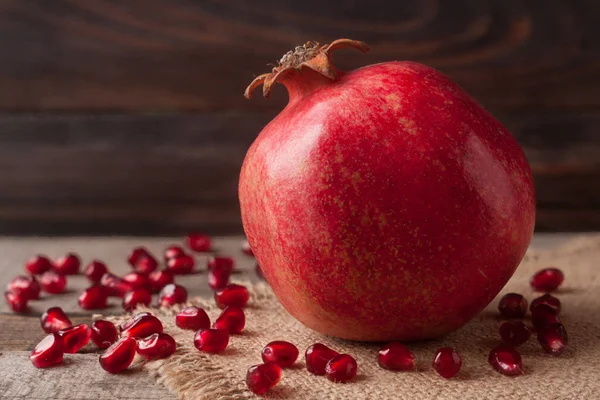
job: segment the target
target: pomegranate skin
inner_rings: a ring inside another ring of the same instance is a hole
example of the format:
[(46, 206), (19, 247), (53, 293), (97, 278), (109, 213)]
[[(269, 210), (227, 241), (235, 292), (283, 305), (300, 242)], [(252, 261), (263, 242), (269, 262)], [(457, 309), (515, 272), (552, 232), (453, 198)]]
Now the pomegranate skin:
[(439, 71), (414, 62), (386, 62), (348, 72), (333, 82), (305, 68), (302, 73), (290, 73), (281, 81), (289, 90), (290, 102), (284, 110), (264, 128), (247, 153), (240, 175), (239, 196), (245, 233), (265, 277), (286, 310), (305, 325), (321, 333), (345, 339), (368, 341), (408, 341), (436, 338), (458, 329), (483, 309), (493, 299), (515, 271), (531, 240), (535, 218), (535, 197), (531, 170), (521, 149), (510, 133), (469, 95)]

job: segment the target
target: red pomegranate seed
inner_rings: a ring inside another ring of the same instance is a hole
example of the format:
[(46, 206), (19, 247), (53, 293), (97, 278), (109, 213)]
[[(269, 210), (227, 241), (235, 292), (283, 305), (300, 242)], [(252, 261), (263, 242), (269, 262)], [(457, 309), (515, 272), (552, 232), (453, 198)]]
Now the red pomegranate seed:
[(217, 353), (221, 352), (225, 350), (228, 344), (229, 340), (229, 336), (226, 330), (219, 329), (202, 329), (195, 333), (194, 340), (194, 344), (197, 349), (204, 352), (213, 353)]
[(355, 359), (351, 356), (347, 354), (340, 354), (332, 359), (328, 362), (325, 368), (325, 374), (327, 378), (331, 381), (341, 383), (347, 382), (351, 380), (356, 376), (357, 372), (357, 363)]
[(135, 247), (137, 248), (132, 249), (131, 253), (128, 255), (127, 260), (130, 265), (135, 268), (135, 267), (139, 261), (143, 258), (154, 258), (151, 254), (146, 248), (142, 247)]
[(327, 372), (325, 370), (328, 362), (335, 357), (340, 354), (324, 345), (319, 343), (316, 343), (307, 348), (305, 354), (305, 358), (307, 369), (310, 373), (317, 375), (323, 375)]
[(254, 254), (252, 250), (248, 241), (246, 240), (247, 241), (243, 241), (241, 246), (242, 250), (243, 253), (249, 256), (254, 256)]
[(122, 337), (141, 338), (147, 337), (155, 333), (163, 333), (163, 326), (160, 320), (151, 314), (149, 313), (141, 313), (136, 315), (122, 325), (121, 334)]
[(563, 353), (568, 342), (567, 337), (567, 333), (563, 325), (559, 323), (556, 323), (548, 325), (539, 328), (537, 334), (537, 339), (546, 352), (552, 355), (557, 356)]
[(122, 280), (129, 284), (132, 290), (139, 289), (145, 289), (150, 290), (151, 286), (148, 276), (137, 272), (133, 272), (125, 275), (122, 278)]
[(236, 334), (241, 333), (245, 326), (245, 316), (244, 312), (240, 307), (230, 306), (225, 308), (216, 320), (213, 327), (216, 329), (222, 329), (227, 331), (231, 334)]
[(488, 361), (491, 366), (499, 372), (508, 376), (513, 376), (522, 375), (524, 372), (522, 366), (521, 356), (515, 348), (507, 345), (501, 344), (492, 349), (489, 355)]
[(5, 298), (6, 302), (14, 312), (19, 313), (25, 312), (28, 308), (28, 298), (22, 293), (17, 293), (10, 291), (5, 291)]
[(86, 266), (84, 270), (84, 274), (90, 282), (95, 283), (99, 283), (103, 275), (108, 272), (107, 266), (102, 262), (94, 259), (91, 263)]
[(107, 306), (108, 291), (105, 287), (98, 285), (94, 285), (84, 290), (80, 295), (78, 299), (78, 303), (81, 308), (86, 310), (101, 309), (106, 308)]
[(117, 330), (115, 326), (112, 322), (104, 320), (97, 320), (92, 323), (91, 328), (91, 339), (99, 349), (105, 349), (109, 347), (118, 340), (118, 334)]
[(53, 294), (58, 294), (64, 292), (67, 284), (67, 280), (65, 276), (57, 273), (53, 271), (47, 271), (41, 275), (40, 280), (40, 284), (43, 290), (48, 293)]
[(64, 353), (75, 353), (78, 351), (90, 341), (91, 336), (92, 332), (90, 328), (87, 324), (81, 324), (79, 325), (73, 326), (59, 331), (58, 334), (62, 337), (63, 341), (63, 349)]
[(378, 353), (378, 362), (379, 366), (385, 369), (396, 371), (409, 371), (414, 369), (415, 363), (415, 358), (412, 352), (404, 345), (398, 342), (390, 342), (381, 348)]
[(533, 300), (530, 307), (530, 311), (533, 312), (534, 308), (539, 305), (544, 304), (554, 309), (559, 314), (561, 310), (561, 303), (559, 299), (549, 294), (545, 294)]
[(151, 303), (152, 299), (152, 295), (150, 291), (144, 288), (140, 288), (129, 292), (127, 292), (123, 298), (122, 304), (123, 308), (127, 311), (133, 311), (137, 306), (141, 304), (147, 306)]
[(214, 296), (217, 306), (222, 309), (229, 306), (244, 307), (250, 299), (249, 293), (246, 287), (241, 285), (235, 284), (229, 284), (225, 287), (215, 292)]
[(189, 248), (196, 252), (207, 252), (211, 250), (211, 239), (209, 236), (199, 233), (189, 233), (186, 239), (187, 244)]
[(224, 270), (230, 273), (232, 272), (235, 265), (235, 262), (233, 258), (229, 257), (218, 256), (216, 257), (209, 257), (208, 259), (207, 266), (208, 270)]
[(192, 256), (188, 255), (184, 255), (179, 257), (169, 259), (166, 264), (166, 270), (175, 275), (183, 275), (192, 273), (195, 265), (195, 260)]
[(101, 279), (100, 284), (107, 289), (107, 295), (114, 297), (120, 297), (122, 298), (125, 294), (133, 289), (130, 283), (125, 281), (122, 279), (111, 273), (105, 273)]
[(272, 388), (278, 384), (281, 376), (281, 369), (277, 364), (271, 363), (261, 364), (252, 366), (248, 369), (246, 377), (246, 383), (249, 390), (258, 395), (263, 395), (269, 391)]
[(46, 368), (61, 363), (63, 359), (63, 339), (56, 333), (52, 333), (47, 336), (40, 342), (39, 342), (31, 353), (30, 358), (31, 363), (37, 368)]
[(131, 337), (122, 337), (108, 348), (99, 358), (100, 366), (109, 373), (118, 373), (128, 368), (132, 362), (136, 353), (137, 343), (135, 339)]
[(262, 350), (261, 356), (264, 363), (274, 363), (283, 368), (292, 366), (297, 360), (299, 353), (298, 348), (292, 343), (284, 341), (272, 341), (265, 346)]
[(255, 266), (255, 271), (257, 275), (260, 279), (265, 279), (264, 274), (260, 265), (257, 263)]
[(500, 336), (503, 342), (508, 345), (516, 347), (521, 345), (527, 342), (531, 335), (531, 331), (522, 321), (514, 320), (512, 321), (507, 321), (502, 324), (499, 329)]
[(50, 260), (46, 256), (42, 255), (36, 255), (27, 261), (25, 265), (26, 270), (30, 273), (36, 275), (40, 275), (45, 272), (50, 270), (52, 268), (52, 264)]
[(213, 290), (217, 290), (225, 288), (229, 284), (229, 280), (231, 272), (224, 269), (217, 269), (213, 270), (208, 270), (208, 281), (209, 287)]
[(179, 328), (189, 330), (209, 329), (210, 325), (210, 320), (205, 310), (194, 306), (190, 306), (185, 308), (179, 312), (176, 316), (176, 324)]
[(174, 278), (172, 274), (166, 271), (155, 271), (151, 273), (150, 272), (149, 276), (149, 281), (151, 288), (152, 292), (160, 292), (166, 285), (174, 283)]
[(562, 271), (556, 268), (546, 268), (539, 271), (531, 278), (530, 283), (533, 288), (537, 291), (545, 292), (549, 292), (554, 290), (558, 288), (564, 279), (564, 275)]
[(164, 250), (164, 259), (166, 263), (169, 259), (176, 258), (187, 254), (181, 246), (175, 245), (171, 245)]
[(561, 323), (559, 315), (551, 306), (544, 304), (538, 304), (532, 311), (532, 322), (535, 328), (538, 330), (544, 326), (545, 326), (557, 323)]
[(27, 276), (19, 275), (11, 280), (7, 286), (7, 291), (12, 292), (16, 294), (21, 294), (25, 299), (30, 300), (38, 300), (40, 297), (41, 288), (40, 285), (35, 277), (31, 275)]
[(158, 261), (152, 256), (147, 256), (139, 259), (133, 268), (134, 268), (135, 272), (142, 274), (147, 275), (156, 270), (158, 266)]
[(52, 307), (47, 310), (42, 314), (41, 319), (41, 326), (44, 331), (48, 333), (57, 333), (61, 330), (71, 327), (72, 323), (68, 317), (60, 307)]
[(170, 335), (163, 333), (156, 333), (138, 341), (137, 353), (141, 356), (148, 360), (155, 360), (170, 357), (176, 350), (176, 342)]
[(58, 273), (62, 275), (74, 275), (78, 274), (81, 262), (79, 257), (73, 253), (69, 253), (55, 261), (53, 265), (53, 269)]
[(501, 299), (499, 303), (498, 308), (501, 314), (506, 318), (523, 318), (527, 310), (527, 301), (521, 294), (513, 293), (509, 293), (504, 295)]
[(457, 352), (454, 349), (446, 347), (447, 348), (440, 348), (436, 353), (433, 363), (433, 367), (436, 372), (441, 376), (446, 379), (450, 379), (456, 376), (461, 368), (462, 362), (461, 358)]
[(163, 288), (159, 294), (159, 298), (158, 300), (159, 306), (168, 307), (176, 304), (185, 303), (187, 300), (187, 290), (182, 286), (175, 284), (168, 284)]

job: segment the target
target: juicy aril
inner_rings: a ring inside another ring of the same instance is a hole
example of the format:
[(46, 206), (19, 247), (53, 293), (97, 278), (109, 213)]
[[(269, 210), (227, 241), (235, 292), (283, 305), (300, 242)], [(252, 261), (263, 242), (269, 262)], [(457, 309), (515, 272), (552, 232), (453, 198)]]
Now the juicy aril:
[(525, 253), (534, 229), (535, 203), (531, 170), (521, 149), (509, 132), (461, 88), (435, 69), (413, 62), (389, 62), (365, 67), (349, 72), (340, 72), (330, 63), (333, 49), (352, 46), (366, 52), (365, 43), (342, 39), (325, 46), (309, 43), (285, 55), (273, 72), (257, 77), (246, 91), (247, 98), (261, 83), (266, 96), (276, 81), (286, 86), (290, 99), (285, 109), (264, 128), (247, 153), (240, 176), (239, 193), (244, 228), (250, 244), (266, 278), (284, 307), (303, 324), (325, 334), (353, 340), (412, 340), (439, 337), (462, 326), (487, 305), (510, 278)]

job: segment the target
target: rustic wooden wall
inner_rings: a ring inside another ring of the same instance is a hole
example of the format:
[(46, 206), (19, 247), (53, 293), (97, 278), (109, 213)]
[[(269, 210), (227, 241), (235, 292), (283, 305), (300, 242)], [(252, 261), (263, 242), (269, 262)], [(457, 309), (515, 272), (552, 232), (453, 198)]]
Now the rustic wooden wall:
[(271, 99), (246, 101), (241, 94), (249, 81), (294, 45), (310, 39), (326, 42), (340, 36), (367, 41), (374, 49), (366, 55), (347, 52), (335, 57), (345, 69), (385, 60), (411, 59), (435, 66), (459, 82), (512, 130), (523, 146), (534, 168), (539, 202), (539, 230), (582, 230), (600, 228), (600, 2), (596, 0), (455, 0), (371, 1), (213, 0), (0, 0), (0, 234), (134, 233), (139, 234), (178, 233), (195, 227), (216, 233), (240, 232), (236, 195), (237, 173), (245, 151), (259, 130), (285, 104), (285, 91), (278, 88)]

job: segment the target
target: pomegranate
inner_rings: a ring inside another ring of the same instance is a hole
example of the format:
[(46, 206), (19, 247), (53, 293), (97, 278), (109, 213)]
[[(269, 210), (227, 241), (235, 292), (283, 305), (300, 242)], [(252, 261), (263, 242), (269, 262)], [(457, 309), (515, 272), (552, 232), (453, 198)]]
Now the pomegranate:
[(103, 275), (100, 281), (100, 284), (107, 289), (108, 296), (118, 297), (122, 298), (125, 294), (133, 289), (132, 285), (128, 282), (117, 276), (109, 272)]
[(512, 347), (507, 345), (501, 344), (492, 349), (489, 355), (488, 360), (489, 364), (500, 373), (509, 376), (516, 376), (524, 374), (521, 357), (518, 351)]
[(276, 363), (267, 363), (252, 366), (248, 369), (246, 377), (246, 383), (249, 390), (258, 395), (263, 395), (278, 383), (281, 377), (281, 369)]
[(404, 345), (398, 342), (390, 342), (381, 348), (378, 353), (378, 362), (379, 366), (385, 369), (396, 371), (409, 371), (414, 369), (415, 363), (415, 358), (412, 352)]
[(139, 304), (146, 306), (150, 305), (152, 300), (152, 296), (151, 292), (147, 289), (139, 288), (126, 293), (123, 298), (122, 305), (125, 311), (133, 311)]
[(501, 314), (506, 318), (523, 318), (527, 310), (527, 301), (521, 294), (513, 293), (508, 293), (502, 297), (499, 303), (498, 308)]
[(52, 268), (52, 264), (50, 260), (46, 256), (42, 255), (36, 255), (27, 261), (25, 265), (25, 269), (32, 274), (39, 275), (45, 272), (50, 270)]
[(186, 302), (188, 297), (187, 290), (183, 286), (176, 284), (167, 284), (160, 292), (158, 298), (158, 305), (161, 307), (166, 307)]
[(41, 287), (34, 275), (30, 275), (26, 276), (20, 275), (11, 280), (7, 286), (7, 291), (10, 292), (21, 295), (27, 300), (39, 300), (40, 297)]
[(246, 90), (247, 98), (261, 83), (266, 97), (276, 81), (286, 86), (290, 100), (285, 109), (263, 129), (248, 151), (239, 178), (239, 197), (245, 234), (267, 280), (284, 307), (301, 322), (319, 332), (340, 338), (369, 341), (412, 340), (440, 337), (459, 328), (484, 308), (508, 281), (524, 255), (532, 235), (535, 218), (535, 199), (531, 170), (518, 143), (502, 125), (455, 83), (438, 71), (415, 62), (390, 62), (367, 66), (351, 72), (341, 72), (331, 62), (332, 51), (346, 47), (369, 50), (365, 43), (344, 39), (322, 46), (310, 42), (285, 55), (271, 73), (258, 76)]
[(176, 350), (176, 343), (173, 337), (164, 333), (156, 333), (138, 341), (137, 353), (144, 358), (148, 360), (152, 360), (166, 358), (173, 354)]
[(40, 319), (42, 329), (48, 333), (56, 333), (72, 326), (72, 323), (68, 317), (63, 310), (59, 307), (52, 307), (45, 311), (42, 315)]
[(562, 354), (567, 346), (567, 333), (563, 325), (559, 323), (554, 323), (542, 327), (538, 329), (537, 336), (539, 342), (546, 352), (555, 356)]
[(61, 363), (63, 359), (64, 350), (63, 339), (58, 333), (52, 333), (47, 336), (39, 343), (35, 347), (30, 356), (30, 360), (36, 368), (46, 368)]
[(40, 284), (43, 290), (48, 293), (53, 294), (57, 294), (62, 293), (65, 289), (67, 284), (67, 280), (65, 276), (57, 273), (53, 271), (47, 271), (41, 275), (40, 280)]
[(100, 366), (109, 373), (118, 373), (128, 368), (133, 361), (136, 352), (137, 342), (134, 338), (130, 337), (121, 338), (107, 349), (99, 358)]
[(537, 291), (544, 292), (550, 292), (556, 290), (562, 283), (564, 279), (564, 274), (560, 269), (554, 268), (546, 268), (539, 271), (531, 278), (530, 283), (533, 288)]
[(335, 357), (339, 355), (339, 353), (320, 343), (316, 343), (307, 348), (305, 354), (305, 358), (307, 369), (310, 373), (317, 375), (323, 375), (326, 373), (325, 369), (328, 362)]
[(59, 331), (58, 335), (62, 337), (64, 346), (63, 349), (64, 353), (75, 353), (78, 351), (89, 342), (92, 334), (92, 330), (90, 328), (87, 324), (82, 324), (74, 326)]
[(91, 328), (91, 339), (98, 348), (103, 349), (110, 347), (113, 343), (117, 341), (118, 337), (118, 333), (116, 327), (112, 322), (104, 320), (97, 320), (92, 323)]
[(6, 291), (5, 294), (5, 298), (6, 302), (14, 312), (18, 313), (22, 313), (28, 311), (28, 297), (24, 293), (20, 292)]
[(97, 285), (93, 285), (83, 291), (80, 295), (78, 299), (78, 303), (81, 308), (87, 310), (98, 309), (102, 309), (107, 307), (108, 292), (104, 286)]
[(561, 303), (559, 299), (547, 293), (541, 296), (534, 299), (531, 303), (530, 310), (533, 314), (533, 310), (538, 306), (543, 304), (548, 306), (554, 309), (556, 313), (560, 313), (561, 309)]
[(78, 274), (81, 262), (79, 256), (73, 253), (69, 253), (64, 256), (56, 260), (53, 265), (53, 269), (58, 273), (62, 275), (74, 275)]
[(147, 275), (137, 272), (133, 272), (123, 276), (121, 279), (129, 284), (132, 290), (139, 289), (146, 289), (150, 290), (151, 286), (149, 278)]
[(243, 307), (246, 305), (250, 298), (249, 292), (245, 286), (237, 284), (227, 284), (224, 288), (219, 290), (215, 292), (214, 296), (216, 303), (219, 308), (223, 309), (229, 306)]
[(150, 286), (153, 292), (160, 292), (166, 285), (174, 283), (174, 277), (170, 272), (166, 271), (153, 271), (148, 275), (149, 281)]
[(209, 287), (213, 290), (219, 290), (225, 288), (229, 284), (229, 280), (231, 272), (226, 269), (210, 269), (208, 272), (208, 281)]
[(163, 253), (164, 257), (165, 263), (170, 259), (175, 258), (182, 256), (186, 254), (184, 250), (181, 246), (175, 245), (171, 245), (165, 249)]
[(262, 359), (264, 363), (269, 363), (271, 362), (276, 364), (283, 368), (291, 367), (297, 360), (299, 353), (298, 348), (292, 343), (285, 341), (274, 341), (267, 344), (263, 349), (261, 353)]
[(499, 329), (499, 333), (503, 343), (512, 346), (516, 347), (521, 345), (527, 342), (531, 335), (531, 331), (524, 323), (520, 321), (513, 320), (511, 321), (507, 321), (502, 324)]
[(538, 330), (545, 326), (557, 323), (561, 323), (560, 317), (558, 313), (551, 306), (544, 304), (538, 304), (532, 311), (532, 315), (531, 317), (534, 327)]
[(136, 247), (131, 251), (127, 258), (128, 263), (133, 267), (135, 268), (136, 264), (143, 258), (148, 257), (154, 258), (153, 257), (149, 251), (144, 247)]
[(217, 318), (213, 325), (213, 328), (226, 330), (230, 334), (237, 334), (241, 333), (245, 326), (245, 321), (246, 321), (244, 312), (240, 307), (230, 306), (225, 308), (222, 312)]
[(235, 265), (235, 261), (232, 257), (218, 256), (213, 257), (209, 257), (207, 263), (207, 270), (225, 270), (231, 273)]
[(200, 329), (206, 329), (210, 328), (210, 320), (205, 310), (194, 306), (190, 306), (185, 308), (179, 312), (176, 316), (176, 324), (179, 328), (188, 330), (192, 330), (196, 331)]
[(121, 330), (121, 337), (144, 338), (156, 333), (163, 333), (163, 326), (161, 322), (158, 318), (147, 312), (143, 312), (136, 315), (120, 326)]
[(330, 380), (334, 382), (344, 383), (349, 381), (355, 377), (357, 373), (357, 363), (355, 359), (351, 356), (347, 354), (340, 354), (329, 361), (326, 366), (325, 371), (326, 377)]
[(148, 274), (156, 270), (158, 263), (156, 259), (153, 256), (150, 255), (139, 258), (133, 268), (137, 273), (144, 274)]
[(166, 270), (175, 275), (183, 275), (192, 273), (194, 269), (195, 263), (195, 259), (190, 255), (185, 255), (169, 259), (166, 263)]
[(95, 283), (99, 283), (103, 275), (108, 272), (107, 265), (102, 262), (97, 260), (93, 260), (90, 264), (88, 264), (84, 270), (84, 274), (90, 282)]
[(229, 335), (227, 331), (222, 329), (202, 329), (197, 331), (194, 337), (194, 344), (197, 349), (204, 352), (213, 353), (217, 353), (221, 352), (225, 350), (229, 342)]
[(451, 379), (457, 375), (462, 365), (462, 360), (459, 354), (452, 348), (447, 347), (445, 348), (441, 348), (437, 351), (432, 365), (435, 371), (441, 376), (446, 379)]
[(201, 233), (193, 232), (194, 233), (189, 233), (186, 239), (187, 244), (190, 249), (196, 252), (207, 252), (211, 251), (212, 245), (210, 237), (206, 235)]

